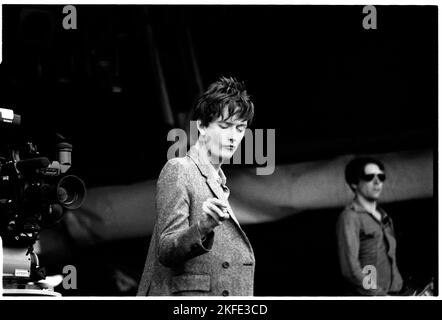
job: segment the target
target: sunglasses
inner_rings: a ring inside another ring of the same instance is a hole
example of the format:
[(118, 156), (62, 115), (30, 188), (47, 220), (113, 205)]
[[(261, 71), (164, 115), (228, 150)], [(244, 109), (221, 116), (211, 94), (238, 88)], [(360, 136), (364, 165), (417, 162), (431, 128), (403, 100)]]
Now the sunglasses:
[(377, 177), (379, 181), (384, 182), (386, 179), (386, 175), (383, 173), (379, 174), (365, 174), (361, 176), (361, 179), (364, 181), (368, 182), (372, 181), (375, 177)]

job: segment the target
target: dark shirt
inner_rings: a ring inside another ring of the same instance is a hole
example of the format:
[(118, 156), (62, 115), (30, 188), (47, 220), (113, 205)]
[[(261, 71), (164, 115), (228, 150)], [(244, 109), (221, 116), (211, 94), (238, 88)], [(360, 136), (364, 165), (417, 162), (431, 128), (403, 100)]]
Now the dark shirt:
[[(340, 214), (337, 224), (337, 234), (339, 258), (342, 275), (346, 279), (349, 290), (349, 294), (360, 295), (385, 295), (399, 292), (401, 290), (403, 281), (396, 264), (396, 243), (392, 220), (382, 209), (378, 209), (382, 216), (381, 222), (355, 201)], [(371, 287), (367, 289), (367, 275), (375, 276), (376, 289)], [(364, 286), (364, 277), (365, 279), (365, 289)]]

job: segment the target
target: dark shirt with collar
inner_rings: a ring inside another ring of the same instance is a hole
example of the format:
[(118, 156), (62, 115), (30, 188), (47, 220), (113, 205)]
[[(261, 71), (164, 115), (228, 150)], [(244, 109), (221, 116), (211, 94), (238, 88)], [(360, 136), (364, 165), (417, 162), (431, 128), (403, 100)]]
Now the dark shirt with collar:
[[(356, 202), (352, 202), (340, 215), (337, 222), (337, 233), (339, 260), (342, 274), (347, 282), (348, 293), (354, 295), (385, 295), (397, 293), (401, 290), (403, 282), (402, 278), (397, 267), (396, 258), (396, 243), (392, 220), (382, 209), (378, 208), (378, 210), (381, 214), (381, 222)], [(372, 276), (375, 281), (375, 289), (372, 285), (367, 287), (367, 276)]]

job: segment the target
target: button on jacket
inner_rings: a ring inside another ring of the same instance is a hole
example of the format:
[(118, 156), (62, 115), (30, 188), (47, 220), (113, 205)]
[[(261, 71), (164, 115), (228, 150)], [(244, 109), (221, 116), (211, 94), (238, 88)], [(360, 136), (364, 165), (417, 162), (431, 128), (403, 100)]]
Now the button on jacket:
[[(253, 296), (255, 261), (253, 250), (249, 241), (236, 218), (228, 202), (229, 190), (225, 184), (226, 180), (221, 168), (218, 175), (206, 156), (199, 153), (197, 147), (193, 145), (185, 157), (172, 159), (167, 162), (160, 174), (157, 184), (156, 204), (157, 212), (157, 221), (154, 229), (144, 270), (137, 295), (189, 295), (193, 296), (202, 295), (222, 296), (227, 294), (233, 296)], [(208, 234), (203, 241), (198, 228), (198, 222), (203, 214), (202, 207), (203, 202), (212, 197), (217, 197), (227, 203), (230, 217)]]
[[(353, 202), (340, 214), (337, 224), (337, 233), (339, 257), (342, 275), (348, 281), (349, 294), (368, 295), (386, 295), (392, 293), (396, 293), (401, 290), (403, 281), (396, 264), (396, 243), (392, 220), (382, 209), (378, 208), (382, 217), (381, 221), (378, 220), (361, 206), (357, 202)], [(365, 276), (374, 275), (372, 268), (366, 268), (366, 273), (362, 273), (365, 266), (374, 266), (375, 270), (377, 289), (368, 289), (363, 286)]]

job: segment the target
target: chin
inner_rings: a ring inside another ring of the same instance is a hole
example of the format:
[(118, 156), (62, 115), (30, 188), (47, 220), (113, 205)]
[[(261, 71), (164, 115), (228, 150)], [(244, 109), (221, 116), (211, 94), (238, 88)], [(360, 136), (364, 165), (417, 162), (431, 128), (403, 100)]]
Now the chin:
[(222, 158), (226, 160), (228, 160), (233, 156), (234, 152), (235, 151), (223, 151), (221, 155)]

